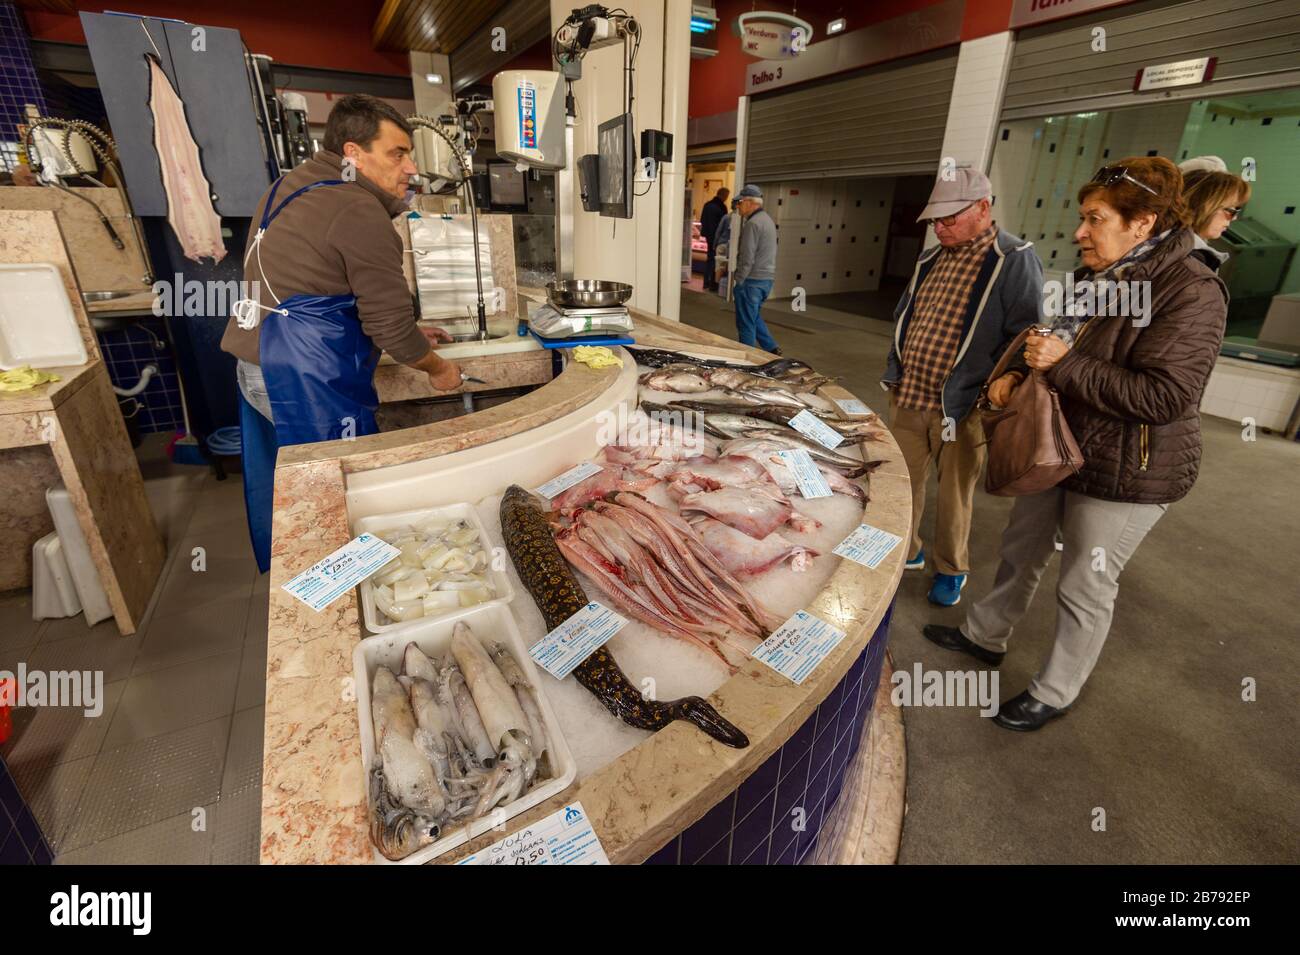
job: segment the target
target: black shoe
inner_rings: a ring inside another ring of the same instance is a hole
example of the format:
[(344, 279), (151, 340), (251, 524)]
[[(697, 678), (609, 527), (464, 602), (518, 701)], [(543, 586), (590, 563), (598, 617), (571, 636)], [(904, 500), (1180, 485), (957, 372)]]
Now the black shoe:
[(958, 628), (939, 625), (925, 625), (922, 634), (933, 643), (945, 649), (965, 653), (986, 664), (996, 667), (1002, 662), (1006, 654), (988, 650), (974, 643), (962, 634)]
[(1062, 716), (1068, 711), (1068, 707), (1059, 709), (1038, 701), (1027, 690), (1001, 705), (997, 714), (993, 717), (993, 721), (1002, 727), (1011, 730), (1025, 732), (1038, 730), (1052, 719)]

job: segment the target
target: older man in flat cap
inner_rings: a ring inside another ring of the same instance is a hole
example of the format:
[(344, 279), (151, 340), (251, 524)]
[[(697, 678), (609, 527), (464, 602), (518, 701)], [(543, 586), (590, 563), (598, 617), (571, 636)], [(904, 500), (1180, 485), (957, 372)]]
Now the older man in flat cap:
[(776, 225), (771, 217), (763, 208), (763, 194), (756, 185), (748, 184), (738, 194), (738, 208), (742, 223), (732, 288), (739, 341), (748, 346), (755, 346), (775, 354), (782, 354), (761, 316), (761, 306), (771, 293), (775, 272), (777, 241)]
[(912, 280), (895, 310), (895, 335), (882, 385), (890, 392), (891, 428), (912, 475), (913, 517), (907, 570), (924, 570), (926, 558), (919, 532), (931, 462), (935, 463), (939, 483), (935, 535), (931, 550), (936, 572), (928, 598), (940, 607), (956, 605), (969, 574), (969, 535), (974, 492), (986, 458), (980, 417), (972, 411), (982, 386), (1006, 347), (1022, 330), (1039, 319), (1042, 290), (1042, 266), (1030, 243), (999, 228), (991, 216), (992, 193), (988, 177), (974, 169), (954, 168), (942, 173), (918, 221), (929, 221), (940, 244), (921, 253)]

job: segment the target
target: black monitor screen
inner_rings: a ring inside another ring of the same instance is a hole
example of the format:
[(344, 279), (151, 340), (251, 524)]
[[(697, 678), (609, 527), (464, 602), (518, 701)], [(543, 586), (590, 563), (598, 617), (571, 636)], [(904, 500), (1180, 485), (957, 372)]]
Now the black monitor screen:
[(635, 152), (630, 114), (623, 114), (600, 125), (598, 138), (599, 168), (599, 195), (602, 215), (623, 218), (631, 218), (632, 210)]

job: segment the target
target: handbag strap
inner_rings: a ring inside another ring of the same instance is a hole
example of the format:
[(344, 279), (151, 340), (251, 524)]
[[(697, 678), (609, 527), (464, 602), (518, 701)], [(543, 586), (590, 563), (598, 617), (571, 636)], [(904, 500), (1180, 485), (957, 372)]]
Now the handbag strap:
[(1012, 342), (1004, 351), (998, 362), (986, 380), (985, 389), (1005, 373), (1011, 361), (1024, 344), (1029, 336), (1033, 331), (1033, 325), (1020, 332)]

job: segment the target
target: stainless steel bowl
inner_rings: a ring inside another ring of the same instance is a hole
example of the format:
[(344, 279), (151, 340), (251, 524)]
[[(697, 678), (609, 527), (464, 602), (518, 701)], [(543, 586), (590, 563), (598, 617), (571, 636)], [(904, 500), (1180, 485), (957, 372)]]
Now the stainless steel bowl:
[(88, 303), (113, 300), (137, 294), (138, 292), (117, 290), (115, 291), (90, 291), (82, 293), (83, 300)]
[(563, 308), (583, 308), (612, 307), (624, 304), (630, 297), (633, 290), (630, 284), (610, 281), (586, 279), (574, 279), (548, 283), (547, 288), (548, 299), (552, 305)]

